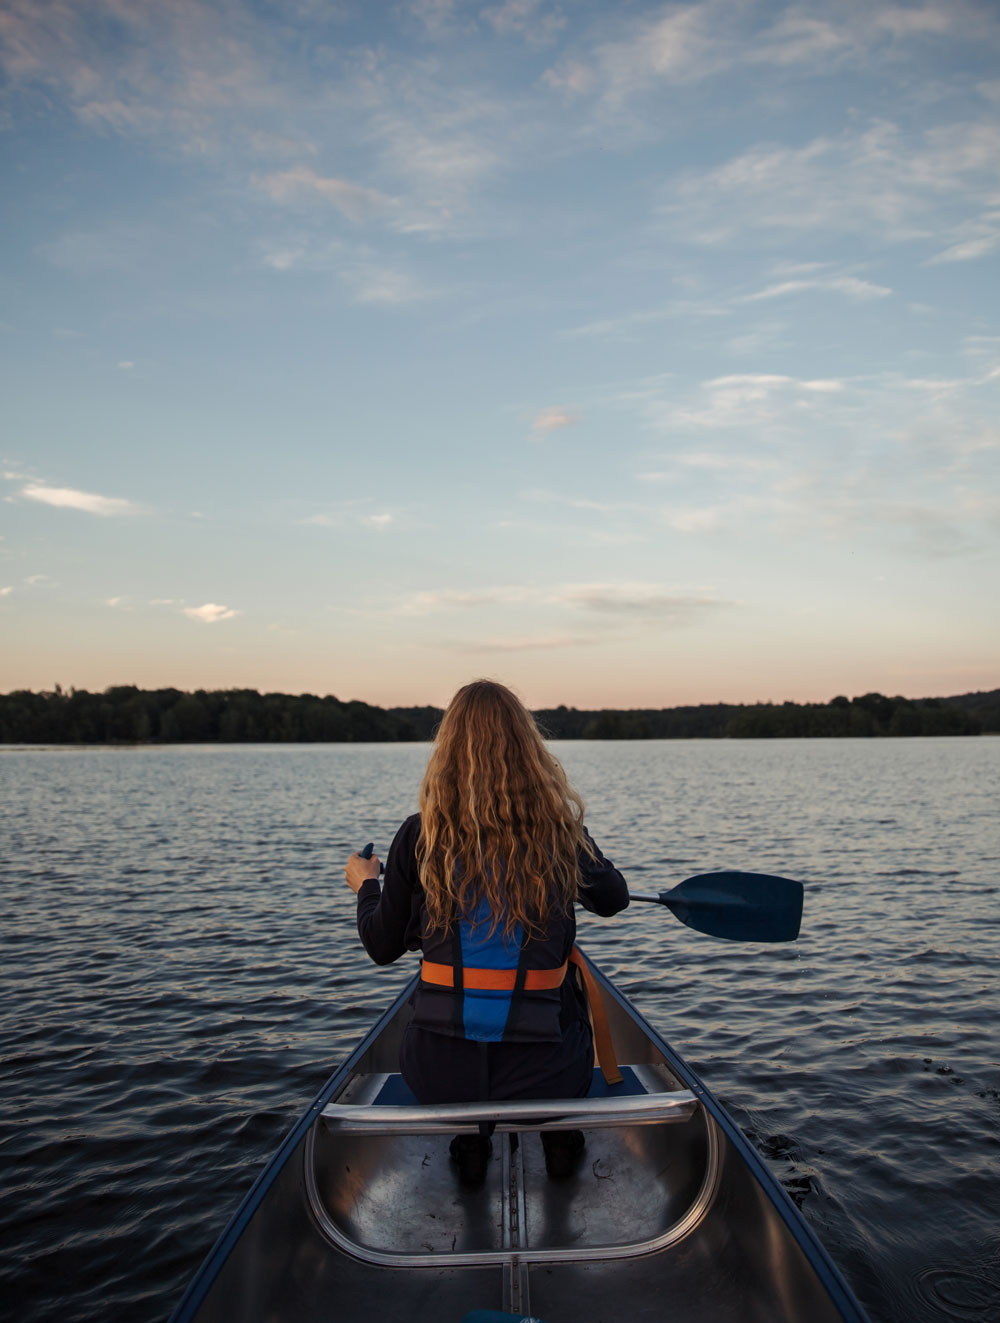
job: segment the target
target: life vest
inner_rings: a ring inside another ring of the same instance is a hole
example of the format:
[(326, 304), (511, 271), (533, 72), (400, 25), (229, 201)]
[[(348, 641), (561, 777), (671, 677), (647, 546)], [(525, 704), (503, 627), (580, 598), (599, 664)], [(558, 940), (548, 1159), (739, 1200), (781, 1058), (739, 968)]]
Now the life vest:
[(431, 930), (424, 910), (421, 915), (421, 978), (414, 1004), (414, 1024), (434, 1032), (486, 1042), (560, 1042), (562, 1035), (560, 1026), (561, 988), (575, 935), (575, 921), (571, 915), (552, 915), (544, 936), (527, 936), (519, 924), (510, 937), (499, 928), (491, 934), (491, 917), (487, 903), (482, 900), (475, 911), (452, 923), (448, 931)]
[(544, 937), (526, 936), (520, 924), (509, 937), (499, 928), (491, 934), (490, 910), (483, 900), (472, 915), (463, 917), (446, 932), (430, 932), (425, 910), (421, 916), (421, 975), (414, 1001), (414, 1025), (435, 1032), (482, 1042), (561, 1042), (560, 1016), (563, 984), (571, 966), (579, 970), (588, 1000), (598, 1059), (608, 1084), (621, 1082), (600, 989), (581, 951), (574, 945), (575, 921), (571, 914), (551, 917)]

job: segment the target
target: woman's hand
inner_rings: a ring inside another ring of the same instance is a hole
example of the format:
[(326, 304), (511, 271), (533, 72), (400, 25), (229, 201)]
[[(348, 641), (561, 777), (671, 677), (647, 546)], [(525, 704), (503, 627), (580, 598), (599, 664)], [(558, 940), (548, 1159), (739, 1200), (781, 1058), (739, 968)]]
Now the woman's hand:
[(378, 879), (380, 870), (380, 859), (374, 854), (366, 860), (361, 854), (356, 852), (349, 857), (345, 869), (345, 874), (348, 886), (356, 895), (365, 881), (373, 878)]

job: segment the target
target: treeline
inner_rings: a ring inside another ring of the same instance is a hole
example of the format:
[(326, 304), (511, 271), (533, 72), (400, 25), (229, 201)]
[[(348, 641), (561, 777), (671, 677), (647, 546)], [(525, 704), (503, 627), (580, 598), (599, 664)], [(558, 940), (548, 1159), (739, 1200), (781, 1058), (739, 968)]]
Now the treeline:
[[(16, 691), (0, 697), (0, 743), (89, 744), (176, 743), (412, 742), (431, 739), (443, 712), (436, 707), (380, 708), (356, 700), (344, 702), (332, 696), (265, 694), (246, 689), (218, 691), (143, 690), (133, 686), (116, 686), (99, 693), (58, 687), (52, 692)], [(544, 733), (552, 739), (622, 739), (876, 737), (1000, 733), (1000, 690), (941, 699), (910, 699), (871, 693), (856, 698), (836, 697), (829, 704), (763, 703), (751, 705), (714, 704), (661, 709), (585, 710), (562, 706), (534, 713)]]
[(436, 708), (384, 709), (358, 701), (343, 702), (332, 696), (296, 695), (240, 690), (183, 692), (175, 689), (143, 690), (133, 686), (114, 686), (98, 694), (78, 689), (63, 691), (58, 685), (53, 692), (16, 691), (0, 697), (0, 743), (110, 744), (117, 743), (189, 743), (400, 742), (429, 739), (442, 713)]
[[(910, 699), (871, 693), (851, 699), (839, 695), (827, 704), (761, 703), (750, 705), (715, 704), (663, 709), (584, 711), (563, 707), (534, 713), (537, 720), (551, 738), (628, 739), (854, 737), (882, 737), (936, 735), (974, 735), (1000, 731), (1000, 690), (988, 695), (967, 695), (952, 699)], [(968, 700), (992, 697), (992, 704), (976, 704)]]

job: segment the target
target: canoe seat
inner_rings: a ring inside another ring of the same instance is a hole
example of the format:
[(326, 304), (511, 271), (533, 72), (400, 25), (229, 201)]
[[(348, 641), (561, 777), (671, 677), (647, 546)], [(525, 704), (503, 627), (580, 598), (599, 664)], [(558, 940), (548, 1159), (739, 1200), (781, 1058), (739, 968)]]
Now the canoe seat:
[(624, 1066), (622, 1083), (609, 1087), (597, 1071), (587, 1098), (500, 1100), (421, 1105), (397, 1073), (367, 1077), (367, 1086), (325, 1106), (321, 1114), (327, 1125), (343, 1133), (427, 1135), (475, 1131), (483, 1122), (490, 1123), (499, 1133), (576, 1128), (586, 1129), (688, 1121), (699, 1104), (691, 1090), (664, 1089), (662, 1079), (648, 1066)]
[[(632, 1066), (622, 1066), (621, 1070), (623, 1077), (622, 1082), (612, 1086), (607, 1084), (599, 1068), (594, 1068), (592, 1080), (587, 1096), (588, 1098), (634, 1096), (646, 1094), (650, 1091), (643, 1083)], [(373, 1105), (418, 1105), (418, 1100), (406, 1084), (401, 1074), (395, 1073), (387, 1076), (385, 1082), (373, 1100)]]

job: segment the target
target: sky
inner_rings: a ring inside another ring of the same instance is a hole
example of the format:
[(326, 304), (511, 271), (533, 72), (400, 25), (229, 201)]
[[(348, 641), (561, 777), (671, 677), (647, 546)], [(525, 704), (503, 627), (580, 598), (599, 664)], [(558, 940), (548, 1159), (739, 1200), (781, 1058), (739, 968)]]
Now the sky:
[(123, 684), (313, 692), (389, 705), (440, 704), (464, 681), (484, 674), (512, 684), (532, 706), (657, 707), (699, 702), (826, 701), (838, 694), (948, 695), (1000, 686), (1000, 7), (992, 0), (647, 3), (528, 0), (348, 2), (305, 0), (0, 0), (0, 150), (4, 185), (0, 286), (0, 691)]

